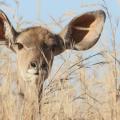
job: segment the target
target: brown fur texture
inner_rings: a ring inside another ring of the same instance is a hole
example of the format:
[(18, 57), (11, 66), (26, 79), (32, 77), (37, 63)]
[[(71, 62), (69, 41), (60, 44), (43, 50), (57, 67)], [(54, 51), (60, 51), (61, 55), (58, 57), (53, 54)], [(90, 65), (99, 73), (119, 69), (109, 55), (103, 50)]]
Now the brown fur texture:
[(54, 34), (48, 30), (42, 27), (32, 27), (25, 30), (21, 32), (16, 32), (12, 26), (11, 25), (7, 17), (3, 11), (1, 11), (0, 16), (0, 41), (4, 40), (6, 44), (6, 46), (13, 50), (15, 53), (16, 51), (17, 59), (17, 63), (19, 78), (21, 88), (23, 93), (24, 93), (24, 86), (29, 83), (34, 84), (37, 88), (38, 101), (40, 102), (42, 93), (42, 89), (44, 81), (48, 76), (51, 69), (54, 57), (55, 56), (63, 52), (67, 49), (71, 49), (84, 50), (91, 48), (98, 40), (102, 31), (105, 20), (105, 15), (104, 11), (100, 10), (99, 11), (91, 12), (86, 13), (73, 19), (63, 31), (59, 34)]

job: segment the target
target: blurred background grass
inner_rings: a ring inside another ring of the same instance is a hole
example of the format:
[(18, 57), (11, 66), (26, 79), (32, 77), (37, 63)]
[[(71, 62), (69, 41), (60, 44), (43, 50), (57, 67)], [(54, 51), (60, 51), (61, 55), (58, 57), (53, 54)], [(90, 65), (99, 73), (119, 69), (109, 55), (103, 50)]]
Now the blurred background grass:
[[(53, 0), (54, 1), (42, 0), (32, 0), (28, 1), (18, 0), (1, 0), (0, 5), (1, 9), (5, 11), (10, 19), (12, 23), (18, 31), (20, 31), (25, 28), (35, 25), (42, 25), (55, 32), (58, 32), (75, 16), (88, 11), (92, 11), (98, 9), (102, 9), (106, 12), (107, 16), (106, 22), (103, 30), (102, 35), (99, 41), (93, 48), (88, 51), (82, 51), (78, 52), (74, 51), (67, 51), (60, 55), (55, 58), (52, 70), (49, 78), (45, 81), (42, 102), (41, 119), (44, 120), (120, 120), (120, 67), (119, 54), (120, 36), (119, 32), (120, 28), (119, 21), (120, 23), (120, 13), (118, 12), (120, 9), (120, 1), (118, 0), (111, 1), (107, 0), (81, 0), (73, 1), (63, 0), (59, 1)], [(26, 103), (19, 104), (17, 95), (18, 91), (17, 85), (16, 60), (15, 54), (4, 46), (0, 46), (0, 120), (30, 120), (33, 113), (36, 117), (38, 113), (34, 110), (32, 110), (33, 106)], [(21, 105), (23, 109), (20, 111), (18, 110)], [(33, 118), (39, 120), (39, 117)], [(28, 106), (28, 108), (25, 107)]]

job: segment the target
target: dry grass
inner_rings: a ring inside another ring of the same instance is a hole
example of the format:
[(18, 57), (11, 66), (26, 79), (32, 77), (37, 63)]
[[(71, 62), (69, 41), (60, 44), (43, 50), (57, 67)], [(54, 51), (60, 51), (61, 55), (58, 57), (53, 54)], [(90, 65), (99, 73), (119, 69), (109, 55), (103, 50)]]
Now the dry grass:
[[(112, 25), (112, 21), (109, 15), (110, 14), (106, 4), (104, 7), (107, 11), (110, 22), (112, 33), (113, 38), (112, 39), (112, 49), (106, 46), (105, 42), (102, 43), (104, 47), (103, 47), (102, 51), (106, 51), (104, 52), (97, 52), (98, 51), (101, 51), (101, 46), (97, 51), (94, 47), (93, 51), (98, 53), (94, 55), (89, 55), (88, 57), (84, 57), (79, 55), (81, 53), (75, 53), (75, 55), (70, 56), (72, 61), (68, 61), (69, 53), (66, 53), (58, 58), (64, 61), (62, 65), (53, 71), (54, 74), (50, 75), (50, 77), (45, 81), (44, 86), (43, 97), (41, 103), (42, 108), (41, 111), (41, 120), (120, 120), (120, 92), (119, 83), (120, 71), (119, 67), (120, 64), (117, 58), (119, 55), (119, 49), (116, 49), (115, 40), (115, 33), (114, 29)], [(18, 86), (17, 76), (15, 64), (15, 59), (14, 55), (8, 49), (4, 49), (3, 45), (0, 49), (0, 120), (39, 120), (40, 117), (38, 111), (38, 107), (37, 98), (34, 91), (31, 85), (32, 92), (31, 89), (29, 94), (28, 92), (28, 98), (32, 95), (32, 99), (25, 99), (26, 100), (22, 101), (22, 96), (18, 96), (19, 87)], [(54, 24), (56, 25), (61, 21), (54, 21)], [(20, 25), (18, 23), (17, 27), (20, 29)], [(103, 41), (107, 41), (105, 36)], [(31, 100), (32, 102), (27, 102), (27, 100)], [(29, 105), (28, 103), (33, 103)], [(100, 46), (95, 46), (98, 47)]]

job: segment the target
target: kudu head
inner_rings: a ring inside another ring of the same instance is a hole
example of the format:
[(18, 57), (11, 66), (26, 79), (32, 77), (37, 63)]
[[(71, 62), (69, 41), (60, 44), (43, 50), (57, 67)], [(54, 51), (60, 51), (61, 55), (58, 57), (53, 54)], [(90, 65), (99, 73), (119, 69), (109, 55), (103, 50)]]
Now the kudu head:
[(0, 12), (0, 40), (1, 42), (5, 42), (6, 46), (16, 53), (17, 57), (17, 61), (18, 71), (20, 75), (23, 80), (28, 80), (37, 81), (37, 80), (41, 81), (45, 80), (48, 76), (49, 72), (51, 69), (52, 64), (54, 57), (54, 56), (58, 55), (63, 52), (67, 49), (80, 50), (86, 50), (92, 47), (98, 40), (102, 31), (105, 20), (105, 13), (101, 10), (97, 10), (99, 11), (89, 12), (84, 14), (80, 16), (76, 17), (67, 25), (63, 31), (58, 34), (54, 34), (48, 30), (42, 27), (33, 27), (23, 30), (25, 31), (20, 32), (16, 32), (7, 17), (3, 11)]

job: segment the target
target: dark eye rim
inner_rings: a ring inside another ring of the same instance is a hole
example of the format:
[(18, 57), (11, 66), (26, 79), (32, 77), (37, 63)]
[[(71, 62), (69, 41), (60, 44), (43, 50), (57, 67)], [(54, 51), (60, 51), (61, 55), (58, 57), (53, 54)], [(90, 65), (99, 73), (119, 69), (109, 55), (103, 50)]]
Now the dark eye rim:
[(37, 63), (35, 62), (31, 62), (30, 65), (32, 68), (37, 68)]
[(20, 50), (24, 48), (24, 47), (22, 43), (15, 43), (16, 46), (17, 44), (18, 50)]

